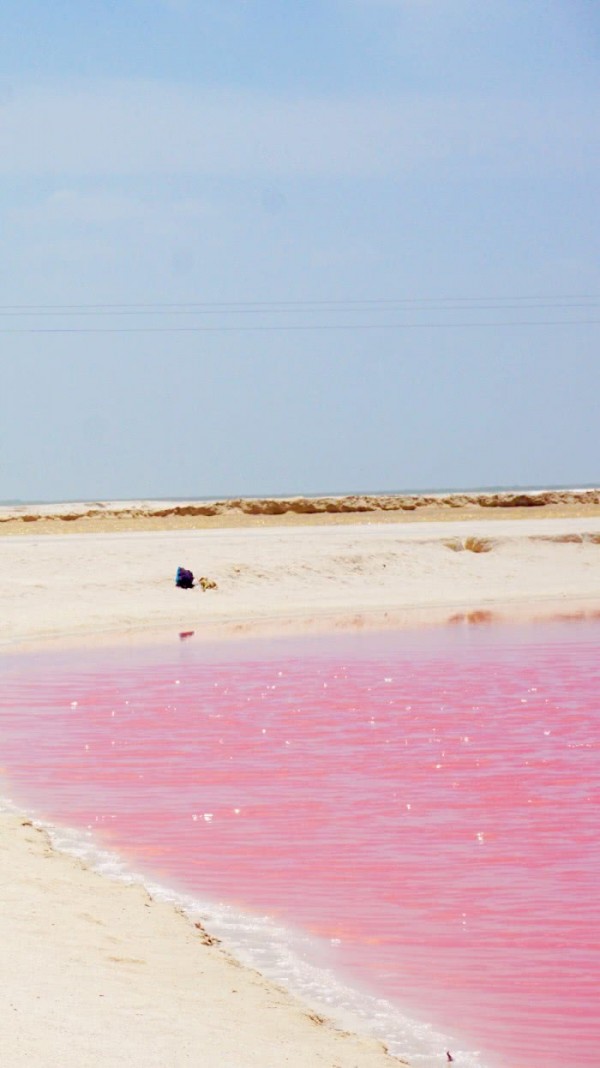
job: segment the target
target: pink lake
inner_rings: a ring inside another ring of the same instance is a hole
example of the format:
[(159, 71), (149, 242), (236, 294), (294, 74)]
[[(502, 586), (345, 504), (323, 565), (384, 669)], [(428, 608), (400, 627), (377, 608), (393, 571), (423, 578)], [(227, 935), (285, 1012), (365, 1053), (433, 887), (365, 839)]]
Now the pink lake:
[(451, 1048), (457, 1065), (496, 1065), (508, 1068), (595, 1068), (600, 1062), (600, 880), (599, 815), (600, 621), (534, 626), (458, 626), (412, 632), (209, 644), (193, 639), (149, 646), (3, 656), (0, 707), (4, 774), (15, 802), (47, 820), (85, 832), (147, 878), (196, 899), (203, 914), (261, 967), (325, 1004), (344, 1008), (345, 991), (355, 991), (353, 1005), (416, 1067), (446, 1063), (445, 1048)]

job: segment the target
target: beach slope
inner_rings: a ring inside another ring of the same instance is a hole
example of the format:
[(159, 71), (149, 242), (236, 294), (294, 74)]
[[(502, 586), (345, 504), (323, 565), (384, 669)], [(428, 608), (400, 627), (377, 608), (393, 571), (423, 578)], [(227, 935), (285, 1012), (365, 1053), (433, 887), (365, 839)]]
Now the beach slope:
[(46, 834), (22, 817), (4, 814), (0, 820), (0, 981), (2, 989), (2, 1060), (13, 1068), (83, 1068), (120, 1068), (124, 1065), (148, 1068), (267, 1068), (319, 1066), (326, 1068), (391, 1068), (400, 1062), (388, 1056), (380, 1043), (334, 1030), (319, 1016), (250, 969), (241, 966), (173, 907), (153, 901), (143, 888), (110, 881), (50, 847)]

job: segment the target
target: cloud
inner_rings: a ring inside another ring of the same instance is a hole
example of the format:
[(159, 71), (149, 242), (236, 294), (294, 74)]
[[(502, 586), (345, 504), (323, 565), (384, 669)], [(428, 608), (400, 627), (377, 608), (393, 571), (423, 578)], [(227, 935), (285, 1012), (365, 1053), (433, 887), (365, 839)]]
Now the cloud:
[(571, 167), (584, 159), (597, 125), (588, 103), (564, 100), (536, 102), (493, 97), (402, 96), (394, 100), (380, 98), (288, 97), (246, 92), (212, 93), (188, 87), (138, 81), (112, 82), (89, 85), (33, 87), (16, 92), (0, 109), (0, 173), (9, 176), (125, 177), (146, 174), (167, 177), (177, 175), (295, 177), (364, 177), (396, 175), (434, 166), (481, 160), (498, 163)]
[(7, 216), (11, 221), (37, 226), (109, 227), (131, 224), (154, 228), (158, 222), (181, 223), (205, 220), (214, 210), (204, 199), (190, 197), (178, 198), (164, 196), (157, 200), (102, 189), (86, 190), (61, 188), (26, 206), (14, 207)]
[(138, 198), (102, 191), (84, 192), (79, 190), (61, 189), (52, 193), (34, 208), (16, 207), (11, 214), (12, 218), (37, 224), (46, 223), (105, 226), (114, 223), (119, 224), (135, 220), (144, 219), (148, 210)]

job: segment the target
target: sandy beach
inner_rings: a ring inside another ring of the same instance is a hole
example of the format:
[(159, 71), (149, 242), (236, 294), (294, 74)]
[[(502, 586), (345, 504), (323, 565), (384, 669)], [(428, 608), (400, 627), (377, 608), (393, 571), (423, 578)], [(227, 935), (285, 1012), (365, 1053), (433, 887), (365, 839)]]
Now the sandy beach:
[[(237, 502), (91, 504), (0, 509), (1, 564), (0, 643), (29, 645), (40, 640), (78, 643), (123, 631), (148, 641), (150, 631), (194, 630), (198, 637), (275, 631), (408, 625), (442, 621), (476, 612), (500, 618), (593, 609), (599, 597), (600, 492), (587, 490), (579, 492), (478, 497), (415, 498), (378, 498), (298, 499)], [(176, 590), (173, 576), (180, 565), (217, 584), (215, 589)]]
[[(0, 508), (0, 641), (6, 654), (46, 644), (76, 645), (126, 635), (130, 641), (193, 631), (195, 638), (221, 636), (241, 640), (248, 634), (441, 624), (476, 625), (495, 619), (530, 619), (600, 613), (600, 492), (584, 490), (538, 497), (456, 495), (419, 502), (406, 498), (321, 498), (319, 504), (295, 497), (294, 502), (165, 503), (93, 504)], [(21, 815), (5, 812), (0, 819), (0, 932), (4, 943), (2, 1037), (4, 1060), (12, 1066), (72, 1065), (217, 1066), (228, 1068), (323, 1065), (332, 1068), (370, 1068), (397, 1063), (378, 1042), (342, 1032), (305, 1005), (236, 961), (172, 907), (151, 900), (143, 889), (109, 881), (70, 857), (53, 851), (46, 834)], [(177, 590), (173, 578), (179, 564), (216, 584), (210, 589)], [(0, 794), (10, 794), (10, 782), (2, 779)]]

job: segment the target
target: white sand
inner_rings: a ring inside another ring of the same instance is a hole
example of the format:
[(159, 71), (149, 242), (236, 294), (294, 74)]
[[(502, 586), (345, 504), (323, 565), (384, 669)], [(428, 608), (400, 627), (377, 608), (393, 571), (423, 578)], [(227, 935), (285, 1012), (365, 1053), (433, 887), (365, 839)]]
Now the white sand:
[[(204, 634), (342, 626), (385, 625), (491, 613), (500, 617), (596, 611), (600, 608), (600, 518), (557, 519), (315, 527), (9, 537), (0, 539), (0, 642), (24, 648), (43, 640), (78, 641), (118, 631), (189, 630)], [(110, 882), (50, 849), (44, 834), (10, 814), (0, 818), (0, 976), (3, 993), (0, 1034), (3, 1063), (12, 1068), (47, 1066), (107, 1066), (238, 1068), (323, 1065), (332, 1068), (378, 1068), (394, 1062), (377, 1043), (347, 1035), (311, 1018), (310, 1010), (253, 972), (238, 966), (218, 947), (203, 944), (202, 934), (172, 908), (151, 901), (142, 890)], [(217, 581), (217, 590), (176, 590), (172, 579), (179, 563)]]
[[(55, 638), (75, 640), (109, 632), (147, 628), (195, 629), (198, 635), (212, 633), (215, 627), (309, 627), (369, 623), (388, 624), (481, 609), (509, 613), (517, 609), (551, 612), (561, 603), (585, 602), (600, 598), (600, 519), (489, 520), (467, 522), (307, 527), (283, 527), (142, 533), (24, 536), (9, 537), (0, 540), (0, 644)], [(173, 585), (178, 564), (217, 581), (217, 591), (181, 591)], [(482, 539), (490, 545), (489, 552), (454, 551), (472, 539)]]
[(142, 889), (109, 881), (49, 848), (44, 834), (15, 817), (3, 817), (0, 827), (0, 910), (1, 1062), (9, 1068), (120, 1067), (144, 1068), (245, 1068), (315, 1067), (382, 1068), (398, 1063), (385, 1055), (381, 1044), (341, 1033), (311, 1017), (311, 1011), (249, 969), (241, 967), (218, 947), (204, 944), (202, 933), (170, 906), (153, 902)]

